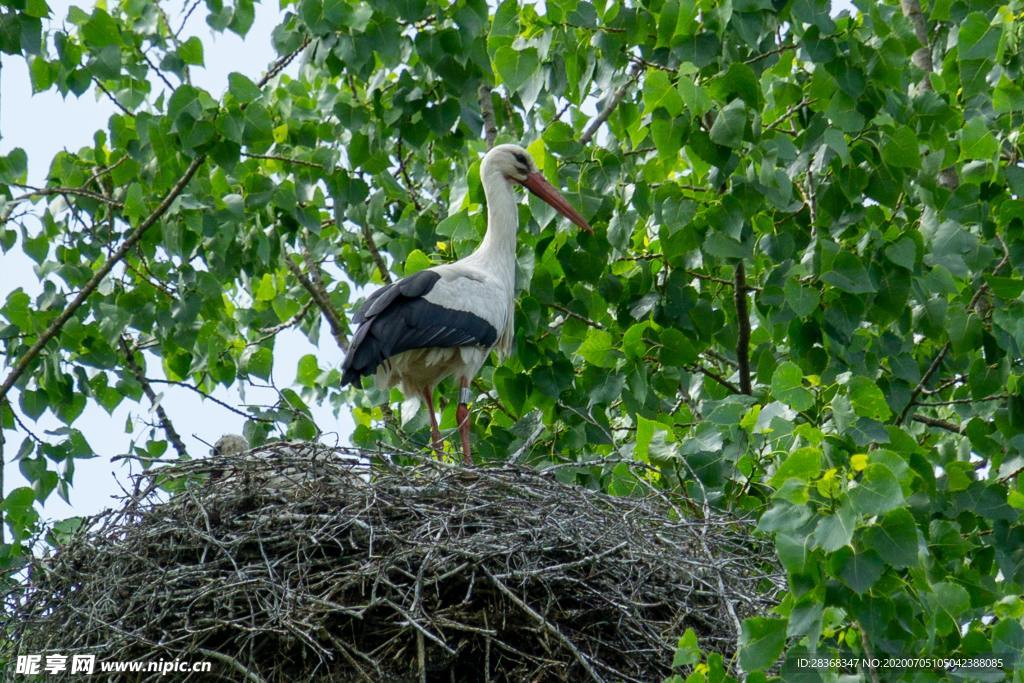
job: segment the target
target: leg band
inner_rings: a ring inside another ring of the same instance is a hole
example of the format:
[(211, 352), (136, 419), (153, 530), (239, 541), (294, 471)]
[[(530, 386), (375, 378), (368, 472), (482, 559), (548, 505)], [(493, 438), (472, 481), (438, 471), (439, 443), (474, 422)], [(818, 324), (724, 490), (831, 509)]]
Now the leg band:
[(460, 394), (460, 403), (468, 405), (471, 401), (472, 397), (472, 393), (470, 387), (461, 387)]

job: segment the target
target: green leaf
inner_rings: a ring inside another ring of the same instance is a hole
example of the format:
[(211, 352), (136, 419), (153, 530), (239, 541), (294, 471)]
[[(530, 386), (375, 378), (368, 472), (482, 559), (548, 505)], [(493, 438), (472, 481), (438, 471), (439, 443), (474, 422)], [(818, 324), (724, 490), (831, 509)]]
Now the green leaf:
[(120, 45), (121, 41), (119, 27), (115, 20), (103, 9), (95, 8), (91, 17), (82, 27), (81, 31), (83, 39), (88, 46), (95, 48)]
[(778, 660), (786, 641), (786, 620), (762, 617), (752, 617), (743, 621), (739, 643), (740, 650), (739, 654), (740, 664), (744, 671), (749, 673), (766, 669), (772, 666)]
[(51, 87), (54, 81), (54, 70), (49, 62), (43, 57), (37, 56), (32, 58), (29, 70), (33, 93), (43, 92)]
[(589, 328), (583, 342), (576, 352), (589, 364), (604, 368), (614, 367), (616, 360), (616, 355), (611, 334), (607, 331), (595, 328)]
[(660, 422), (646, 418), (640, 414), (636, 416), (637, 421), (636, 444), (634, 450), (634, 458), (641, 462), (650, 462), (649, 456), (650, 446), (657, 432), (667, 433), (671, 431), (668, 426)]
[(913, 517), (909, 511), (903, 508), (899, 508), (890, 512), (883, 517), (878, 524), (868, 528), (864, 533), (864, 541), (867, 546), (874, 549), (886, 563), (896, 568), (906, 568), (918, 564), (918, 545), (919, 537), (917, 527)]
[(425, 269), (433, 266), (433, 262), (425, 253), (418, 249), (414, 249), (406, 259), (404, 270), (404, 275), (408, 276)]
[(1024, 279), (991, 275), (986, 275), (985, 280), (992, 292), (998, 297), (1009, 300), (1017, 299), (1024, 290)]
[(814, 539), (816, 546), (827, 552), (833, 552), (844, 546), (849, 545), (852, 540), (856, 519), (856, 514), (848, 504), (844, 504), (833, 514), (823, 517), (819, 520), (814, 532)]
[(857, 376), (852, 378), (848, 384), (849, 397), (855, 413), (860, 416), (880, 421), (888, 420), (892, 416), (892, 412), (882, 392), (874, 382), (864, 376)]
[(137, 222), (147, 215), (144, 192), (140, 183), (132, 183), (128, 188), (124, 201), (124, 216), (133, 223)]
[(679, 639), (675, 653), (673, 658), (672, 667), (677, 668), (687, 666), (692, 666), (700, 662), (701, 656), (701, 652), (696, 635), (692, 628), (687, 628), (683, 635)]
[(836, 91), (826, 111), (827, 115), (840, 130), (849, 133), (859, 132), (864, 126), (864, 117), (857, 109), (857, 102), (841, 91)]
[(241, 103), (247, 103), (258, 98), (261, 94), (260, 90), (253, 81), (239, 73), (233, 72), (228, 75), (229, 91), (234, 98)]
[(900, 126), (884, 140), (881, 149), (883, 161), (890, 166), (898, 168), (920, 168), (921, 162), (921, 154), (919, 150), (919, 140), (912, 130), (906, 126)]
[(299, 359), (296, 375), (296, 380), (301, 386), (312, 387), (316, 385), (316, 381), (320, 373), (320, 370), (316, 356), (312, 354), (306, 354)]
[(832, 270), (823, 274), (821, 279), (842, 291), (854, 294), (874, 293), (876, 289), (872, 283), (867, 271), (859, 258), (854, 254), (845, 251), (838, 254), (833, 264)]
[(203, 45), (198, 37), (192, 36), (183, 42), (179, 47), (177, 51), (178, 56), (185, 64), (194, 65), (204, 65), (204, 60)]
[(857, 485), (849, 491), (850, 502), (853, 509), (858, 513), (870, 516), (884, 513), (903, 504), (904, 500), (902, 490), (898, 481), (889, 468), (879, 463), (873, 463), (868, 465)]
[(273, 364), (273, 355), (269, 348), (260, 347), (249, 352), (247, 356), (243, 356), (243, 366), (245, 371), (263, 379), (269, 379)]
[(778, 488), (789, 479), (795, 479), (806, 483), (819, 475), (821, 471), (821, 460), (822, 454), (819, 449), (811, 447), (803, 447), (789, 454), (776, 471), (771, 480), (771, 486)]
[(961, 61), (976, 60), (984, 60), (991, 61), (995, 59), (1001, 36), (1001, 30), (991, 25), (990, 19), (983, 12), (971, 12), (959, 25), (957, 46), (958, 52), (958, 57)]
[(817, 289), (801, 285), (796, 279), (788, 279), (784, 286), (784, 292), (787, 303), (796, 315), (801, 318), (805, 318), (813, 313), (818, 308), (820, 300), (820, 295)]
[(932, 594), (927, 597), (932, 608), (938, 633), (945, 635), (959, 629), (961, 617), (970, 607), (970, 596), (965, 588), (955, 583), (947, 581), (943, 581), (935, 584), (932, 588)]
[(886, 246), (884, 252), (887, 258), (894, 263), (908, 270), (913, 271), (917, 260), (917, 244), (911, 237), (904, 235), (894, 243)]
[(659, 337), (662, 347), (660, 357), (663, 363), (670, 366), (684, 366), (694, 363), (699, 356), (693, 345), (684, 333), (674, 328), (666, 328), (660, 332)]
[(814, 405), (814, 397), (812, 393), (803, 387), (803, 373), (800, 367), (790, 361), (785, 361), (777, 366), (772, 376), (772, 394), (778, 399), (798, 411), (806, 410)]
[(712, 109), (713, 103), (706, 90), (700, 85), (692, 81), (689, 76), (680, 75), (677, 85), (677, 90), (686, 109), (695, 117), (701, 117)]
[(539, 68), (540, 62), (536, 48), (528, 48), (521, 50), (517, 50), (510, 47), (502, 47), (495, 52), (494, 59), (495, 68), (506, 86), (513, 92), (518, 92), (526, 84)]
[(644, 109), (647, 114), (663, 107), (671, 116), (676, 116), (681, 113), (683, 106), (682, 98), (672, 84), (669, 76), (666, 72), (656, 69), (649, 69), (644, 77), (643, 92)]
[(999, 143), (987, 127), (984, 118), (975, 115), (961, 130), (960, 141), (960, 161), (975, 160), (989, 160), (995, 158), (999, 150)]
[(732, 148), (738, 148), (742, 143), (747, 121), (746, 104), (740, 99), (735, 99), (722, 109), (716, 117), (710, 131), (710, 137), (712, 141), (719, 145)]
[(854, 553), (851, 549), (843, 547), (830, 558), (829, 563), (833, 574), (837, 575), (846, 585), (859, 594), (863, 594), (874, 585), (884, 572), (885, 565), (877, 553), (871, 550), (861, 553)]
[(626, 357), (633, 360), (641, 358), (647, 353), (649, 344), (644, 340), (644, 334), (646, 330), (650, 329), (650, 321), (644, 321), (630, 326), (623, 335), (622, 349)]
[(494, 383), (500, 397), (516, 414), (523, 414), (525, 403), (531, 388), (527, 379), (523, 374), (514, 372), (503, 366), (496, 369), (494, 375)]
[[(26, 530), (35, 523), (38, 516), (34, 509), (34, 504), (36, 496), (32, 488), (26, 487), (18, 487), (7, 493), (0, 503), (6, 515), (6, 521), (16, 530)], [(22, 534), (15, 533), (20, 537)]]

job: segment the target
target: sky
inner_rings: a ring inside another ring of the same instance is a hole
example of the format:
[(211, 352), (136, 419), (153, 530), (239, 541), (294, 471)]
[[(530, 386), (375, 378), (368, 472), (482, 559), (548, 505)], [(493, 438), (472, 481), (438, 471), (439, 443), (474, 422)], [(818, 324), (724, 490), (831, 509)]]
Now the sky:
[[(29, 158), (29, 184), (43, 186), (50, 159), (61, 149), (76, 150), (91, 143), (94, 131), (107, 127), (107, 120), (114, 111), (113, 105), (91, 89), (81, 97), (62, 97), (52, 90), (33, 96), (25, 60), (3, 54), (0, 81), (0, 154), (6, 154), (16, 147), (24, 148)], [(145, 398), (142, 403), (126, 401), (111, 415), (92, 403), (74, 425), (82, 431), (98, 457), (76, 461), (69, 506), (54, 492), (43, 508), (43, 516), (50, 519), (93, 514), (116, 504), (115, 497), (132, 488), (127, 475), (134, 469), (130, 460), (111, 461), (112, 457), (127, 453), (133, 438), (144, 445), (150, 430), (145, 421), (155, 421)], [(192, 83), (218, 96), (226, 89), (228, 73), (237, 70), (256, 80), (276, 57), (269, 38), (279, 16), (276, 2), (257, 3), (254, 24), (244, 40), (232, 33), (216, 34), (206, 26), (202, 9), (192, 15), (182, 38), (196, 34), (204, 43), (206, 68), (192, 67)], [(225, 433), (241, 433), (245, 419), (186, 389), (165, 387), (160, 401), (193, 457), (205, 455), (209, 449), (196, 436), (211, 443)], [(317, 353), (322, 368), (339, 366), (342, 357), (324, 323), (320, 350), (312, 346), (301, 333), (290, 329), (279, 334), (275, 346), (274, 380), (278, 387), (293, 386), (298, 358), (308, 353)], [(18, 247), (0, 256), (0, 303), (17, 287), (34, 297), (41, 289), (31, 262)], [(335, 417), (330, 409), (311, 406), (316, 422), (325, 433), (325, 442), (346, 441), (353, 427), (350, 416)], [(27, 484), (15, 461), (4, 466), (4, 493)], [(72, 3), (89, 10), (92, 2), (48, 1), (53, 17), (63, 19)], [(245, 398), (252, 403), (272, 403), (273, 393), (249, 388)], [(24, 433), (7, 431), (6, 457), (16, 453)], [(44, 431), (61, 426), (49, 413), (32, 430), (45, 437)], [(221, 388), (214, 396), (234, 405), (242, 403), (238, 394)], [(176, 26), (183, 9), (176, 0), (164, 5)], [(147, 354), (148, 376), (162, 376), (157, 358)], [(127, 417), (132, 416), (135, 428), (131, 435), (124, 432)], [(155, 438), (165, 438), (160, 430)]]

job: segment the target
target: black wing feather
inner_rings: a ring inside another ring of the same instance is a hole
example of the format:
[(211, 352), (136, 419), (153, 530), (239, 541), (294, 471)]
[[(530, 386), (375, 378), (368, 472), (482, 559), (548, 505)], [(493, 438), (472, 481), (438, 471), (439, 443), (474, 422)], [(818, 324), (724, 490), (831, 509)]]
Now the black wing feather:
[(428, 269), (386, 286), (370, 295), (353, 318), (353, 322), (359, 325), (343, 364), (342, 386), (357, 383), (362, 376), (372, 374), (385, 359), (407, 350), (430, 347), (454, 347), (470, 345), (491, 346), (496, 342), (497, 333), (493, 325), (473, 313), (445, 308), (423, 298), (441, 277), (437, 272)]

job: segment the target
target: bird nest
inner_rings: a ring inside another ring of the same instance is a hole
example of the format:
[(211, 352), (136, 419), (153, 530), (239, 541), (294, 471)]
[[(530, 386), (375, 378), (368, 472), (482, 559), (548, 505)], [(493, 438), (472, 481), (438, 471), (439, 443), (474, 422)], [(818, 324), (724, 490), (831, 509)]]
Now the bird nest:
[(97, 516), (52, 554), (32, 562), (26, 582), (6, 598), (8, 612), (16, 621), (15, 646), (18, 654), (94, 654), (97, 660), (190, 660), (211, 662), (212, 674), (226, 680), (417, 681), (652, 681), (669, 673), (678, 636), (691, 627), (705, 649), (733, 655), (741, 619), (769, 608), (780, 586), (770, 550), (750, 536), (748, 525), (733, 518), (699, 514), (692, 520), (650, 487), (648, 496), (613, 497), (561, 482), (553, 475), (521, 467), (462, 468), (432, 461), (410, 466), (353, 460), (354, 450), (282, 442), (241, 454), (182, 462), (143, 474), (121, 508)]

